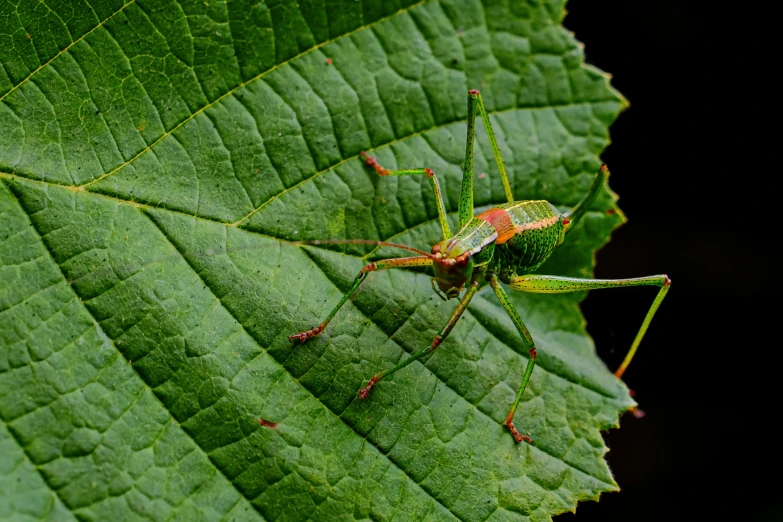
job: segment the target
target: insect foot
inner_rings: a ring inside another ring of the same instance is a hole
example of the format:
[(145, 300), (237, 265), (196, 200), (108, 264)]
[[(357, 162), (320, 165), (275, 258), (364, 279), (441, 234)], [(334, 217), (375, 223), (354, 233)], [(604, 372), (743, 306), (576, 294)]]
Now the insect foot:
[(366, 386), (359, 391), (358, 394), (361, 399), (366, 399), (369, 395), (370, 392), (375, 385), (379, 381), (382, 376), (379, 374), (372, 377)]
[(524, 440), (529, 443), (533, 443), (533, 439), (520, 433), (515, 427), (512, 419), (513, 413), (511, 413), (506, 419), (505, 425), (509, 430), (517, 443), (521, 443)]
[(289, 337), (289, 341), (297, 340), (301, 342), (305, 342), (308, 338), (314, 337), (323, 331), (323, 325), (319, 325), (306, 331), (294, 334)]
[(364, 151), (360, 152), (361, 157), (365, 160), (365, 164), (371, 167), (381, 176), (385, 176), (389, 175), (389, 170), (381, 166), (378, 162), (375, 157), (369, 155)]
[(636, 407), (632, 407), (628, 410), (636, 419), (640, 419), (646, 416), (646, 413), (642, 410)]

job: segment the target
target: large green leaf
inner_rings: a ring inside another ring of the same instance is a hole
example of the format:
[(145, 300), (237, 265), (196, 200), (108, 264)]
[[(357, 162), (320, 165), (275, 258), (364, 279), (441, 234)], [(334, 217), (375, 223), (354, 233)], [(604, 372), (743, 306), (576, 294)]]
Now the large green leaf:
[[(322, 335), (296, 347), (286, 337), (321, 320), (368, 257), (391, 254), (358, 247), (331, 249), (298, 246), (293, 240), (320, 238), (390, 238), (424, 248), (437, 240), (436, 206), (425, 179), (380, 179), (357, 158), (361, 149), (373, 150), (387, 167), (430, 166), (442, 175), (447, 207), (456, 212), (464, 145), (467, 89), (482, 89), (519, 199), (545, 198), (564, 207), (576, 203), (594, 175), (610, 124), (624, 104), (601, 72), (584, 65), (580, 45), (562, 28), (563, 2), (467, 0), (372, 2), (303, 0), (172, 2), (161, 0), (42, 2), (0, 3), (0, 341), (0, 518), (305, 520), (368, 519), (544, 520), (617, 487), (605, 462), (601, 430), (616, 425), (618, 414), (632, 405), (626, 389), (596, 357), (577, 305), (582, 295), (513, 297), (539, 345), (540, 360), (517, 415), (517, 426), (535, 438), (534, 445), (515, 444), (502, 425), (527, 361), (512, 324), (484, 288), (447, 342), (424, 364), (413, 364), (379, 384), (366, 402), (355, 397), (364, 379), (428, 343), (455, 304), (434, 299), (426, 274), (408, 271), (376, 274)], [(589, 275), (595, 251), (622, 219), (608, 190), (542, 272)], [(501, 202), (504, 194), (482, 129), (478, 130), (477, 205)]]

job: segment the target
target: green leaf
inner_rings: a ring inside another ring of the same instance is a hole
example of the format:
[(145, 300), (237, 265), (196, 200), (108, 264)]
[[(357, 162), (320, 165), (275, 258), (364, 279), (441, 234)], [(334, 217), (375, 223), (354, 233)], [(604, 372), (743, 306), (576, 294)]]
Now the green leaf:
[[(540, 360), (516, 417), (517, 426), (536, 442), (517, 446), (502, 425), (527, 361), (517, 334), (490, 292), (483, 289), (448, 340), (423, 364), (415, 363), (379, 384), (366, 402), (355, 397), (364, 380), (428, 343), (455, 305), (435, 299), (426, 274), (409, 271), (378, 273), (320, 337), (295, 347), (286, 336), (320, 322), (367, 259), (396, 253), (363, 248), (302, 248), (294, 240), (338, 238), (390, 239), (426, 249), (438, 239), (437, 210), (426, 179), (379, 179), (357, 155), (371, 149), (387, 168), (429, 166), (441, 175), (448, 211), (456, 213), (464, 149), (467, 89), (482, 89), (518, 199), (545, 198), (564, 208), (580, 200), (600, 164), (597, 156), (608, 142), (608, 127), (624, 104), (602, 73), (584, 64), (580, 45), (560, 26), (564, 3), (445, 0), (439, 2), (253, 1), (82, 0), (78, 2), (7, 4), (0, 27), (0, 293), (0, 519), (305, 520), (544, 520), (617, 487), (605, 462), (601, 431), (617, 424), (618, 414), (633, 404), (625, 387), (598, 360), (577, 305), (582, 295), (513, 297), (539, 346)], [(541, 272), (588, 276), (594, 254), (622, 219), (608, 190)], [(504, 199), (484, 130), (478, 128), (476, 205), (486, 206)]]

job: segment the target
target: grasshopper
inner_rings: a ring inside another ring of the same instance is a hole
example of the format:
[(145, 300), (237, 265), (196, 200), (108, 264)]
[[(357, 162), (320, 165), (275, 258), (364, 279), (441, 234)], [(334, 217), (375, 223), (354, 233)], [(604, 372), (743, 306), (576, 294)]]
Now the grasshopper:
[[(487, 281), (520, 334), (522, 343), (529, 356), (520, 388), (504, 422), (516, 442), (532, 442), (531, 438), (518, 432), (513, 422), (514, 414), (535, 367), (537, 355), (535, 342), (500, 283), (504, 283), (514, 290), (538, 293), (563, 293), (596, 289), (650, 285), (660, 288), (624, 360), (614, 373), (619, 379), (628, 367), (653, 317), (670, 288), (671, 280), (665, 275), (620, 279), (589, 279), (534, 274), (591, 206), (609, 174), (606, 164), (601, 167), (588, 192), (574, 208), (563, 213), (546, 200), (514, 201), (501, 153), (479, 90), (469, 90), (468, 95), (468, 119), (466, 152), (459, 205), (459, 231), (452, 235), (447, 219), (438, 178), (431, 168), (419, 168), (404, 170), (389, 170), (381, 166), (375, 158), (362, 151), (361, 155), (366, 164), (381, 176), (425, 175), (434, 191), (443, 240), (432, 247), (430, 253), (403, 245), (365, 240), (323, 241), (345, 243), (369, 243), (396, 247), (415, 252), (417, 256), (380, 260), (364, 266), (356, 277), (352, 286), (323, 322), (311, 329), (290, 336), (289, 340), (302, 342), (321, 333), (340, 309), (357, 290), (368, 273), (388, 269), (410, 267), (432, 267), (435, 275), (431, 280), (434, 291), (444, 299), (459, 299), (459, 303), (430, 345), (413, 354), (395, 366), (372, 377), (358, 393), (361, 399), (367, 398), (373, 388), (384, 378), (436, 350), (453, 329), (483, 281)], [(502, 181), (507, 201), (475, 216), (473, 201), (475, 125), (477, 112), (482, 118)]]

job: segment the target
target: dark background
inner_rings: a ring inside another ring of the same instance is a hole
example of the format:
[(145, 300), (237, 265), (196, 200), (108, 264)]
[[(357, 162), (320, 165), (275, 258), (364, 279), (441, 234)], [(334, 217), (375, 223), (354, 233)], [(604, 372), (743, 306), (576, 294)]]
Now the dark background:
[[(780, 288), (780, 276), (770, 253), (779, 235), (780, 195), (773, 186), (782, 171), (769, 160), (778, 136), (773, 75), (780, 61), (764, 61), (763, 20), (771, 16), (748, 3), (722, 13), (720, 4), (671, 1), (570, 1), (565, 26), (584, 42), (587, 62), (613, 74), (612, 84), (632, 102), (611, 129), (612, 144), (602, 156), (612, 171), (610, 183), (628, 220), (597, 255), (596, 277), (612, 278), (667, 273), (674, 283), (625, 377), (646, 417), (638, 420), (626, 413), (621, 420), (622, 428), (606, 434), (609, 463), (622, 490), (579, 505), (576, 515), (562, 515), (557, 521), (783, 520), (778, 430), (780, 378), (775, 376), (781, 341), (776, 329), (780, 306), (773, 300)], [(613, 368), (619, 365), (655, 294), (653, 288), (591, 293), (582, 307), (601, 356)]]

